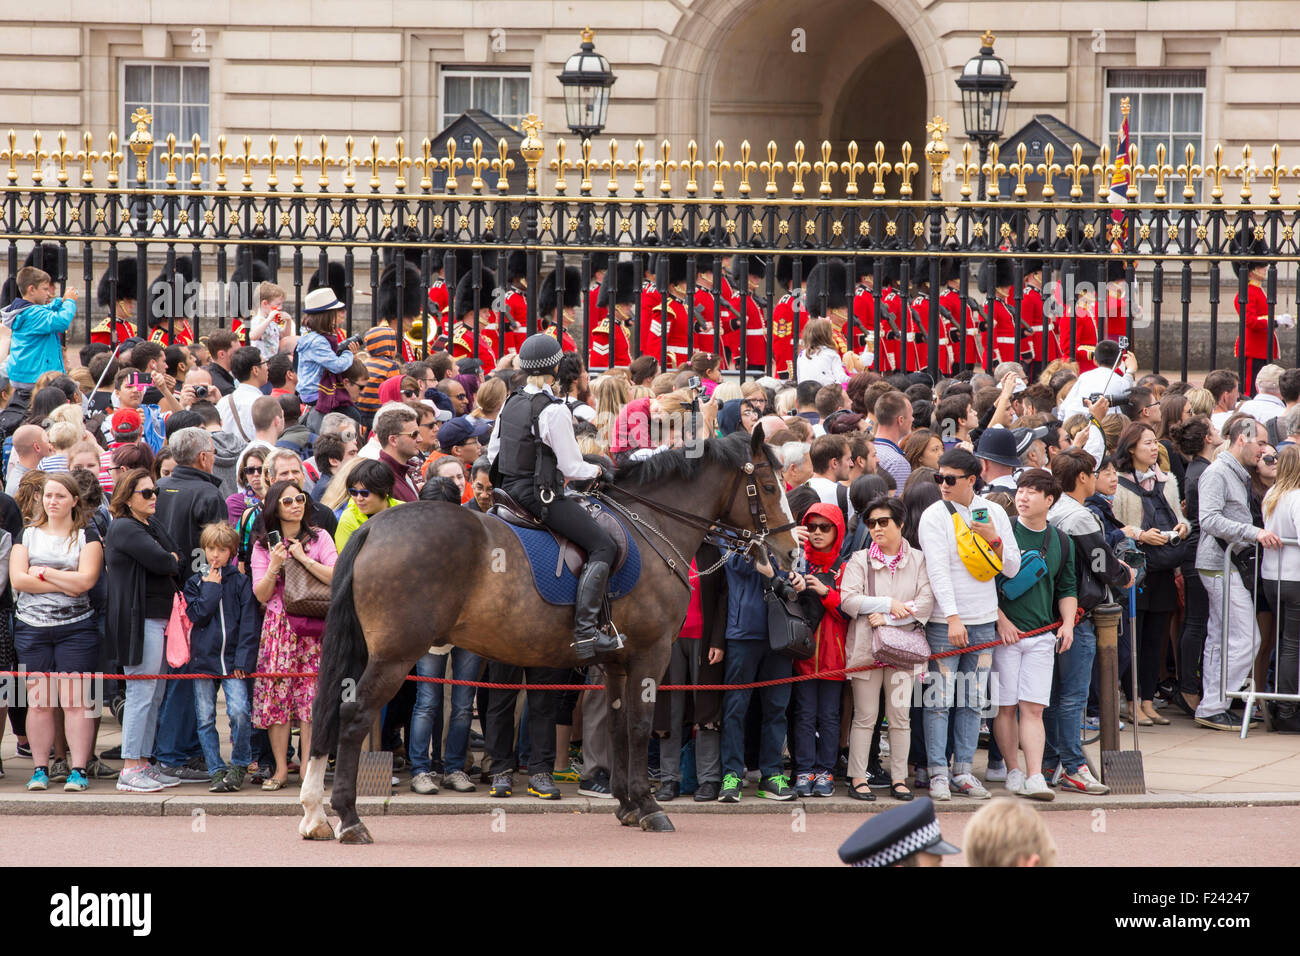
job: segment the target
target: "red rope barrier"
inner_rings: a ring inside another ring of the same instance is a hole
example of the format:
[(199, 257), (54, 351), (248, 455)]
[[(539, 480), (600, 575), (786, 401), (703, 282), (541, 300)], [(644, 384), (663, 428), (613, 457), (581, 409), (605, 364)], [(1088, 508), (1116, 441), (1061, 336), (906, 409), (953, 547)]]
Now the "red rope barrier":
[[(815, 679), (832, 679), (849, 674), (884, 668), (889, 665), (875, 663), (851, 668), (844, 668), (753, 683), (737, 684), (659, 685), (657, 691), (722, 691), (742, 689), (754, 689)], [(521, 684), (473, 681), (408, 675), (404, 680), (411, 681), (502, 690), (582, 691), (604, 686), (599, 684)], [(98, 676), (107, 680), (177, 680), (222, 679), (222, 675), (198, 674), (103, 674)], [(1003, 643), (1000, 639), (976, 645), (959, 648), (931, 655), (929, 661), (993, 648)], [(36, 672), (0, 671), (0, 677), (24, 677), (28, 678), (63, 677), (83, 678), (90, 675), (65, 672)], [(301, 679), (317, 677), (316, 672), (250, 672), (245, 675), (249, 678), (278, 679)], [(1022, 633), (1022, 639), (1051, 631), (1060, 625), (1059, 620), (1049, 626)]]

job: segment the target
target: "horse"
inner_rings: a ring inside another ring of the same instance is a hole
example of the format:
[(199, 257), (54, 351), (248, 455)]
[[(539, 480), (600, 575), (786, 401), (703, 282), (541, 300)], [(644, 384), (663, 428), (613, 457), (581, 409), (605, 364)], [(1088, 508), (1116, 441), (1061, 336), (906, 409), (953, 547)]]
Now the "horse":
[[(546, 604), (537, 594), (522, 545), (502, 519), (444, 502), (420, 501), (385, 510), (355, 531), (335, 566), (313, 710), (313, 735), (299, 800), (305, 811), (298, 830), (303, 838), (362, 845), (374, 842), (354, 806), (360, 745), (382, 706), (394, 696), (413, 665), (432, 646), (454, 645), (499, 662), (522, 666), (574, 667), (573, 608)], [(689, 563), (707, 536), (734, 554), (770, 546), (778, 565), (787, 569), (799, 549), (777, 459), (757, 426), (750, 437), (741, 432), (624, 463), (598, 496), (625, 521), (642, 551), (642, 571), (634, 588), (610, 604), (610, 615), (626, 638), (623, 649), (602, 661), (611, 715), (613, 764), (611, 786), (620, 823), (650, 832), (670, 832), (675, 828), (650, 793), (647, 750), (653, 719), (654, 687), (663, 677), (690, 598)], [(332, 830), (323, 809), (324, 777), (330, 751), (337, 751), (331, 806), (341, 819)], [(767, 514), (781, 515), (782, 524), (769, 526)]]

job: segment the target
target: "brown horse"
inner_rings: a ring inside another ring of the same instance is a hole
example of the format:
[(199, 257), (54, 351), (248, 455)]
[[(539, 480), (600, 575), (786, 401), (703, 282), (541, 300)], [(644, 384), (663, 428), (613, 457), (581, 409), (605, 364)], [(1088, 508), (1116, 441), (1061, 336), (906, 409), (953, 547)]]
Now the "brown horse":
[[(575, 667), (572, 608), (545, 604), (534, 589), (526, 556), (514, 533), (501, 520), (444, 502), (416, 502), (383, 512), (356, 531), (336, 563), (313, 713), (311, 750), (301, 789), (302, 837), (354, 843), (373, 842), (354, 805), (361, 741), (417, 660), (432, 646), (452, 644), (498, 662), (526, 666)], [(672, 831), (672, 824), (650, 794), (647, 763), (656, 684), (662, 677), (688, 605), (687, 567), (708, 532), (723, 537), (738, 551), (766, 541), (784, 565), (798, 548), (777, 462), (756, 427), (753, 437), (737, 434), (625, 464), (604, 494), (624, 510), (624, 522), (634, 529), (642, 555), (642, 572), (634, 589), (611, 605), (611, 616), (625, 636), (625, 648), (603, 663), (612, 722), (613, 764), (611, 782), (621, 823), (651, 831)], [(338, 749), (331, 806), (341, 816), (336, 832), (328, 824), (322, 802), (327, 755)]]

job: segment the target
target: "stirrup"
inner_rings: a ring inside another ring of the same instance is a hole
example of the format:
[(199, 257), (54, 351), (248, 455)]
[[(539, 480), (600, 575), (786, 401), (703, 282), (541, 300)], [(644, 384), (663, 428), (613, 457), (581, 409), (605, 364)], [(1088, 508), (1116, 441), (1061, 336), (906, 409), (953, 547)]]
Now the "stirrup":
[(616, 653), (624, 648), (624, 636), (616, 632), (612, 634), (602, 631), (594, 637), (574, 641), (570, 646), (574, 648), (580, 661), (587, 661), (595, 659), (598, 655)]

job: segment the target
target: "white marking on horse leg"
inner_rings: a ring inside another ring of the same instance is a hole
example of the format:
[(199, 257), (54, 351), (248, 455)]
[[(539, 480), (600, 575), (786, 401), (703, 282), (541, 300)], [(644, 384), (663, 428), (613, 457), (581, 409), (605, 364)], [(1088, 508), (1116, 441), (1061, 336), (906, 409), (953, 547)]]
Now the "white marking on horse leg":
[(300, 835), (306, 838), (328, 839), (332, 832), (323, 809), (324, 779), (328, 758), (323, 756), (314, 756), (309, 759), (303, 778), (300, 793), (300, 803), (304, 808), (304, 816), (299, 826)]
[(621, 707), (621, 699), (615, 699), (611, 701), (610, 706), (612, 710), (619, 710)]

